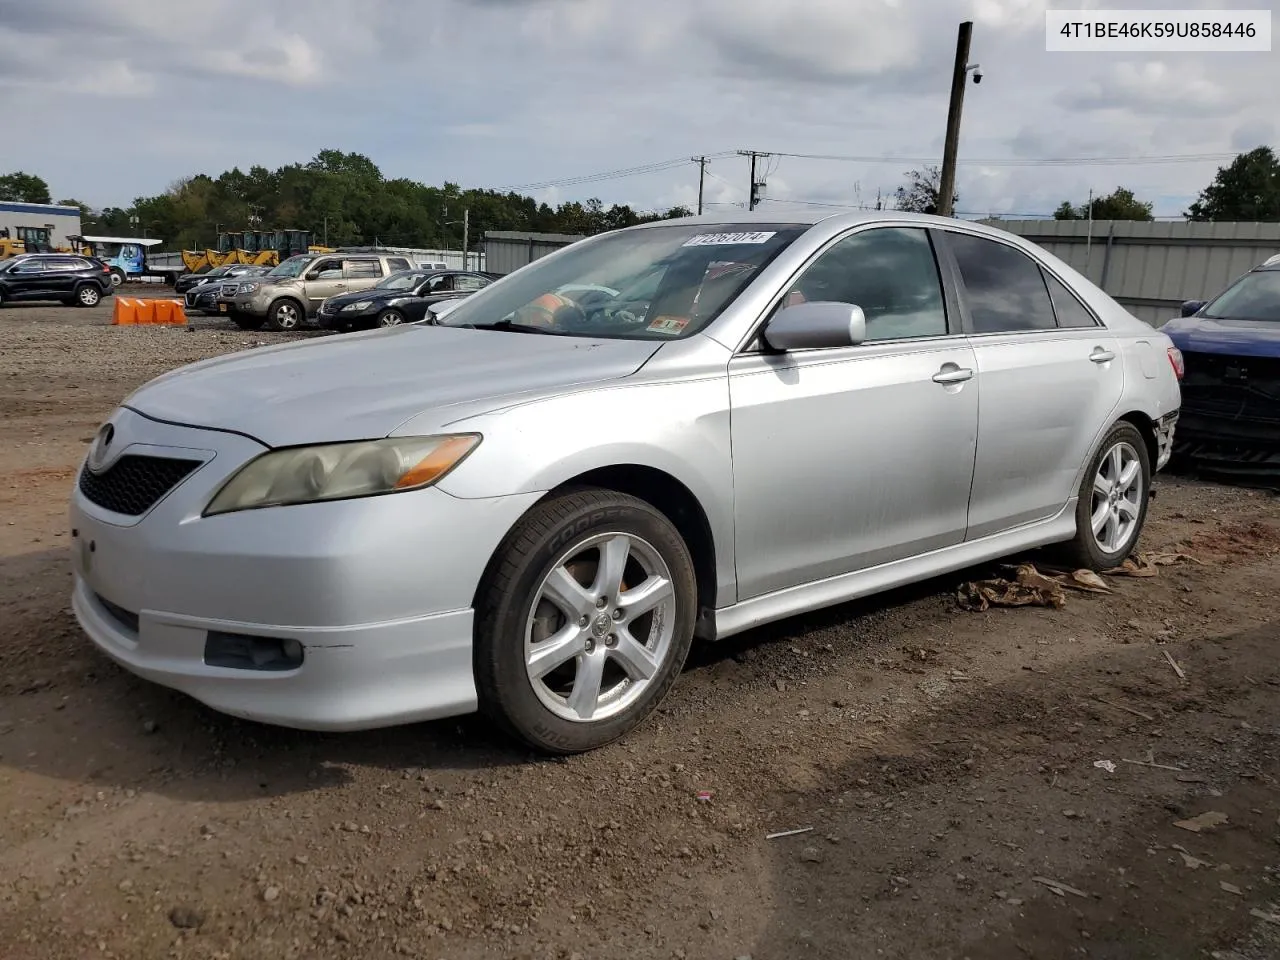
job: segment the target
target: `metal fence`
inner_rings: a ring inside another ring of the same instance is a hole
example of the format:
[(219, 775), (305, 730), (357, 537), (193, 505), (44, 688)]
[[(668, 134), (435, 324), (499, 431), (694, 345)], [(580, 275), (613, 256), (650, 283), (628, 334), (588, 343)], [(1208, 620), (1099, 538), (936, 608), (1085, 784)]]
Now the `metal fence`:
[(506, 274), (583, 238), (579, 235), (571, 235), (509, 231), (486, 231), (484, 241), (487, 270), (501, 274)]
[(1222, 290), (1228, 283), (1280, 251), (1280, 223), (1232, 222), (1210, 223), (1109, 221), (987, 220), (989, 224), (1018, 235), (1041, 246), (1089, 278), (1139, 318), (1155, 326), (1176, 315), (1183, 300), (1208, 299)]

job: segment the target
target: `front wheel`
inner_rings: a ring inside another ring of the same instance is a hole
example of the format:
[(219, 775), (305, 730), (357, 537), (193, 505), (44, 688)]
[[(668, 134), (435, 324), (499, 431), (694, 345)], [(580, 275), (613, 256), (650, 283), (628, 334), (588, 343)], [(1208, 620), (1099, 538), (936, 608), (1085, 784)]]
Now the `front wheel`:
[(377, 318), (377, 325), (380, 327), (390, 327), (400, 325), (405, 322), (405, 315), (398, 310), (394, 309), (386, 309)]
[(586, 489), (556, 495), (535, 506), (506, 538), (486, 574), (477, 609), (474, 663), (481, 708), (509, 731), (537, 749), (561, 755), (591, 750), (625, 735), (655, 709), (678, 677), (692, 641), (697, 598), (696, 581), (689, 549), (669, 519), (644, 501), (611, 491)]
[(1065, 557), (1081, 567), (1100, 571), (1119, 566), (1135, 547), (1146, 519), (1151, 481), (1150, 457), (1144, 438), (1133, 424), (1122, 422), (1112, 427), (1085, 472), (1078, 495), (1076, 514), (1077, 530), (1075, 538), (1064, 546)]
[(301, 325), (304, 315), (301, 306), (293, 300), (281, 300), (271, 306), (268, 312), (267, 325), (269, 329), (279, 331), (291, 331), (296, 329)]

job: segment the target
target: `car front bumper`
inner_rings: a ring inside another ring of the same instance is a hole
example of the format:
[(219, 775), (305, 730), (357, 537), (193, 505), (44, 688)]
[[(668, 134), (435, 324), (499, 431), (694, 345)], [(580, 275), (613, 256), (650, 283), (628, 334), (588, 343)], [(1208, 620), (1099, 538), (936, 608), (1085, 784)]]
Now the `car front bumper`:
[[(431, 488), (415, 492), (202, 517), (201, 512), (223, 481), (266, 448), (245, 437), (160, 424), (123, 409), (112, 417), (118, 439), (133, 454), (200, 456), (204, 463), (139, 518), (104, 510), (76, 486), (70, 507), (74, 580), (72, 606), (80, 625), (98, 648), (134, 674), (186, 693), (216, 709), (238, 717), (305, 729), (350, 731), (466, 713), (477, 706), (472, 665), (472, 602), (480, 578), (497, 544), (538, 495), (468, 500)], [(211, 634), (300, 643), (301, 664), (276, 670), (208, 663)]]

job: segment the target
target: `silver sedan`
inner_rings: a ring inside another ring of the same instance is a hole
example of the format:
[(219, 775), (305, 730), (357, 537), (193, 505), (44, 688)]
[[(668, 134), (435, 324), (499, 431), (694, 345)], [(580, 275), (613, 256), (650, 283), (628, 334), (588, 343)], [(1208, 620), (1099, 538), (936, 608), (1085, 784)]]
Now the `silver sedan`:
[(694, 637), (714, 640), (781, 618), (1053, 543), (1071, 563), (1100, 570), (1120, 563), (1139, 540), (1154, 474), (1167, 460), (1179, 404), (1180, 355), (1164, 335), (1146, 326), (1063, 262), (1021, 239), (980, 225), (935, 217), (877, 213), (806, 220), (700, 217), (636, 227), (584, 240), (507, 276), (427, 324), (281, 346), (204, 361), (160, 377), (128, 397), (96, 435), (71, 495), (75, 614), (94, 644), (129, 670), (237, 716), (301, 728), (349, 731), (484, 710), (527, 744), (555, 753), (588, 750), (621, 736), (651, 712), (676, 680)]

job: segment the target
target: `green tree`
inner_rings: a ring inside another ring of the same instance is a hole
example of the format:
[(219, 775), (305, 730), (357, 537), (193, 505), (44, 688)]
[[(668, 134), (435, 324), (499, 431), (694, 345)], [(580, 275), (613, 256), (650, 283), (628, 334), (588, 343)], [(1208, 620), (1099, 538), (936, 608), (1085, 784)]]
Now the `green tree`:
[(52, 200), (47, 183), (39, 176), (28, 174), (22, 171), (0, 175), (0, 200), (44, 204), (51, 204)]
[(1238, 155), (1229, 166), (1219, 168), (1211, 184), (1207, 186), (1185, 214), (1191, 221), (1280, 221), (1280, 160), (1271, 148), (1263, 146)]
[[(936, 166), (927, 166), (922, 170), (911, 170), (906, 173), (907, 182), (894, 191), (896, 210), (932, 214), (937, 213), (940, 194), (941, 178), (940, 168)], [(953, 194), (952, 201), (953, 209), (959, 198), (958, 194)]]
[[(1132, 191), (1118, 186), (1110, 195), (1094, 197), (1092, 201), (1092, 219), (1101, 220), (1149, 221), (1153, 219), (1153, 203), (1138, 201)], [(1054, 214), (1056, 220), (1082, 220), (1089, 219), (1089, 203), (1074, 207), (1068, 201), (1063, 201)]]

